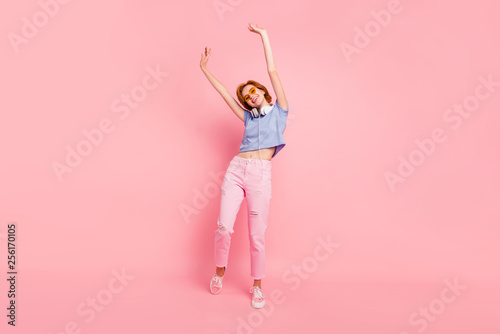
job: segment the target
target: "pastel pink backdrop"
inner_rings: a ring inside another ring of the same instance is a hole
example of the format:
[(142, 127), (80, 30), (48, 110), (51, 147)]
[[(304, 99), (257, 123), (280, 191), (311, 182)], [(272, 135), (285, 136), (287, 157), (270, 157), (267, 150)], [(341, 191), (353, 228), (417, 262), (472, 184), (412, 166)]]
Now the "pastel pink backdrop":
[[(218, 15), (213, 1), (72, 1), (63, 5), (27, 43), (19, 45), (17, 54), (8, 37), (10, 33), (21, 34), (23, 21), (41, 10), (40, 2), (23, 0), (2, 5), (0, 12), (2, 93), (0, 211), (2, 333), (70, 333), (73, 321), (82, 333), (295, 333), (308, 332), (331, 333), (497, 333), (500, 298), (498, 257), (500, 180), (499, 87), (455, 130), (443, 118), (445, 111), (475, 92), (480, 76), (500, 82), (497, 4), (492, 1), (401, 1), (398, 14), (348, 60), (341, 50), (342, 42), (354, 45), (355, 29), (375, 20), (371, 12), (386, 9), (392, 1), (219, 1), (232, 9)], [(250, 274), (245, 202), (238, 215), (223, 292), (218, 296), (211, 295), (207, 287), (213, 272), (213, 238), (221, 195), (213, 175), (220, 177), (239, 148), (244, 128), (199, 70), (200, 55), (205, 46), (213, 48), (208, 67), (233, 95), (238, 84), (253, 78), (271, 88), (260, 38), (246, 28), (253, 21), (268, 30), (276, 64), (290, 107), (285, 149), (273, 160), (273, 195), (267, 238), (267, 276), (262, 285), (270, 307), (257, 312), (250, 307)], [(7, 326), (6, 235), (9, 222), (16, 222), (18, 236), (17, 327)], [(65, 162), (68, 146), (74, 149), (85, 137), (82, 131), (94, 129), (107, 118), (113, 127), (71, 173), (64, 173), (60, 182), (51, 164)], [(384, 173), (397, 171), (401, 156), (407, 159), (418, 147), (414, 140), (426, 140), (437, 127), (447, 135), (413, 172), (391, 190)], [(168, 73), (128, 115), (114, 112), (113, 103), (142, 83), (149, 67)], [(446, 282), (456, 280), (465, 287), (452, 303), (438, 303)], [(314, 258), (319, 239), (329, 238), (339, 247), (323, 261)], [(109, 294), (114, 269), (132, 276), (120, 292)], [(79, 314), (77, 308), (95, 297), (101, 305), (92, 318)], [(411, 316), (428, 307), (435, 311), (431, 320), (420, 315), (410, 322)], [(307, 277), (290, 274), (294, 265), (308, 268)], [(283, 294), (280, 305), (270, 298), (278, 289)]]

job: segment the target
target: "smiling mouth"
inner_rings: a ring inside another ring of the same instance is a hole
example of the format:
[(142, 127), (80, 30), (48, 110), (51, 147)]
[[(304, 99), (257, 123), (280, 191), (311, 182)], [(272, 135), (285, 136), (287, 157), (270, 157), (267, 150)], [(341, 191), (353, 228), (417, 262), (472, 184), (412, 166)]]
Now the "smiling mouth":
[(257, 96), (251, 101), (254, 103), (255, 103), (258, 98)]

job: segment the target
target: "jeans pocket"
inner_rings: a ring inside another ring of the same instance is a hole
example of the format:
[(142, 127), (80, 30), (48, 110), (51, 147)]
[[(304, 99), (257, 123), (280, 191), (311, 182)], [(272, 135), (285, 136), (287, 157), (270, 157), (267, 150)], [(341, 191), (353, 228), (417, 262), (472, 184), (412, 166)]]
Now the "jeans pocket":
[(269, 167), (269, 170), (268, 168), (264, 168), (263, 172), (263, 176), (265, 180), (270, 182), (272, 178), (272, 171)]
[(229, 165), (227, 169), (229, 171), (235, 171), (238, 167), (238, 163), (234, 161), (232, 161)]

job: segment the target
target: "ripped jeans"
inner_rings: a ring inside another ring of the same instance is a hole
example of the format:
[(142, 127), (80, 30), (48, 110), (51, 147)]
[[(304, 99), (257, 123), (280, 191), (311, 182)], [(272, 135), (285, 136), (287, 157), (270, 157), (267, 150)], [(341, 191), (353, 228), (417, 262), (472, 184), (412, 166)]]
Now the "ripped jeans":
[(272, 189), (271, 184), (271, 169), (272, 165), (271, 160), (247, 159), (235, 156), (231, 161), (225, 174), (221, 189), (220, 211), (215, 232), (215, 263), (217, 267), (227, 267), (231, 238), (237, 214), (244, 197), (247, 197), (249, 242), (250, 246), (251, 276), (255, 279), (265, 278), (265, 233), (267, 226)]

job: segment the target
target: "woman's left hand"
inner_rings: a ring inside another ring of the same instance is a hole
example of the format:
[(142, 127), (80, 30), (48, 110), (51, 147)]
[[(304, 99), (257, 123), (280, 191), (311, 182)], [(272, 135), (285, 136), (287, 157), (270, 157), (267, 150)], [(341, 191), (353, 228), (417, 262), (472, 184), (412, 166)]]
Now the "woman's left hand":
[(265, 33), (266, 31), (265, 29), (257, 26), (258, 25), (254, 25), (250, 23), (249, 23), (249, 25), (248, 29), (253, 32), (260, 34)]

